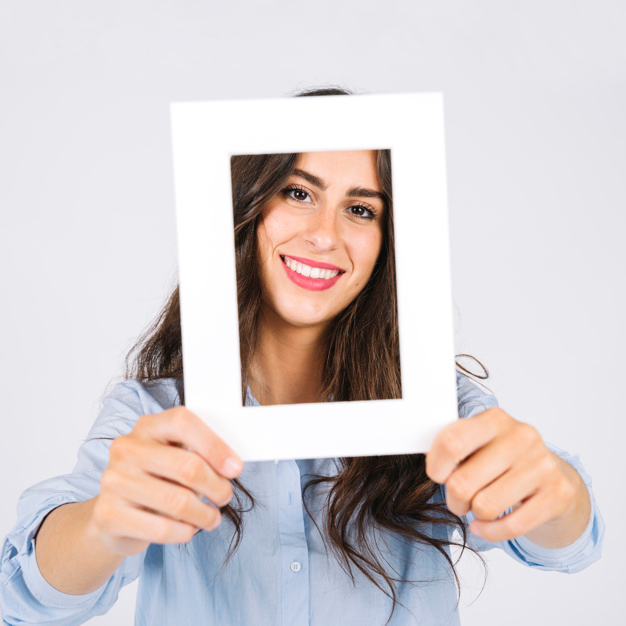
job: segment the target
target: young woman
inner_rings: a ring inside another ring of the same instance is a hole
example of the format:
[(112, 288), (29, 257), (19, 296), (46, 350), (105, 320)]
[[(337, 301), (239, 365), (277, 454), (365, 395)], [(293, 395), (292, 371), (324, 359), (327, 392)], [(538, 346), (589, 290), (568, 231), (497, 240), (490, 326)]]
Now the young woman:
[[(454, 565), (449, 550), (454, 529), (460, 530), (463, 544), (476, 551), (498, 546), (517, 560), (537, 568), (578, 571), (599, 557), (603, 526), (588, 487), (589, 481), (576, 458), (548, 449), (535, 429), (510, 417), (464, 375), (457, 374), (460, 418), (440, 432), (427, 455), (301, 460), (242, 464), (236, 453), (184, 406), (178, 291), (138, 346), (128, 378), (108, 395), (71, 474), (52, 479), (26, 491), (19, 504), (19, 522), (5, 541), (2, 559), (1, 605), (6, 623), (77, 624), (104, 612), (115, 602), (120, 587), (140, 576), (136, 623), (149, 625), (212, 624), (296, 625), (303, 624), (458, 624)], [(395, 290), (390, 158), (386, 150), (233, 157), (233, 180), (244, 402), (249, 405), (397, 397), (401, 396)]]

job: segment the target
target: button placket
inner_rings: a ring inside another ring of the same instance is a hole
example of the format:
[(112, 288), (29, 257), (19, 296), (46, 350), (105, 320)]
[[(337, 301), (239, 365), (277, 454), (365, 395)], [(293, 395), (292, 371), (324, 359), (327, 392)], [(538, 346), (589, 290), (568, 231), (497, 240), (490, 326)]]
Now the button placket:
[(294, 460), (279, 461), (276, 467), (277, 489), (279, 542), (281, 554), (281, 622), (290, 626), (309, 626), (310, 588), (308, 577), (308, 549), (301, 493), (301, 479), (300, 468)]

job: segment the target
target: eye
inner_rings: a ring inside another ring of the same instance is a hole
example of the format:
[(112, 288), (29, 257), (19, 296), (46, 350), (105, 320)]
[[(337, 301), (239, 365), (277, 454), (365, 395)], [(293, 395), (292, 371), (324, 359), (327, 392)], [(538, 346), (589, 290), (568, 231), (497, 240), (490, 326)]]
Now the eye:
[[(283, 189), (281, 193), (286, 197), (290, 198), (298, 202), (307, 203), (311, 203), (313, 202), (308, 191), (303, 188), (298, 186), (293, 185)], [(306, 200), (307, 197), (310, 200)]]
[(363, 205), (354, 205), (347, 208), (346, 211), (351, 215), (363, 220), (372, 220), (376, 219), (376, 213), (374, 209), (370, 207)]

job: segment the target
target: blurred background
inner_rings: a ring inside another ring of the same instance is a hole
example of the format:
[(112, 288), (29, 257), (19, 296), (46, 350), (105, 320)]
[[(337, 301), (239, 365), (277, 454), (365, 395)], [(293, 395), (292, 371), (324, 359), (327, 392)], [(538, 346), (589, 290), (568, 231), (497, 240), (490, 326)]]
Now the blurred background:
[[(626, 548), (617, 531), (626, 511), (620, 492), (622, 443), (625, 436), (624, 386), (626, 234), (626, 5), (618, 0), (495, 1), (353, 0), (286, 1), (132, 0), (0, 0), (0, 260), (1, 308), (0, 392), (5, 404), (0, 425), (1, 536), (15, 524), (17, 499), (25, 488), (49, 476), (71, 472), (77, 449), (96, 416), (104, 391), (121, 377), (124, 354), (159, 309), (176, 279), (175, 219), (168, 103), (175, 101), (281, 97), (300, 89), (334, 84), (363, 93), (444, 92), (456, 350), (477, 356), (492, 373), (487, 383), (508, 413), (537, 427), (546, 440), (579, 455), (594, 480), (595, 493), (608, 527), (602, 560), (574, 576), (528, 570), (495, 550), (487, 554), (488, 579), (472, 557), (462, 559), (461, 617), (464, 625), (622, 624), (621, 591)], [(133, 623), (135, 585), (129, 586), (109, 614), (91, 621), (102, 626)]]

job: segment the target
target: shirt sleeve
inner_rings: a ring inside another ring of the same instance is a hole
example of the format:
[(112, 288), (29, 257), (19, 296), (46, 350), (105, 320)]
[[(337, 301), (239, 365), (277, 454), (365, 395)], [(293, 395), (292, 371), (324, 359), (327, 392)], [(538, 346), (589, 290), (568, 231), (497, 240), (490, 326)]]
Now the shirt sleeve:
[[(566, 547), (557, 549), (544, 548), (533, 543), (524, 536), (509, 541), (491, 542), (468, 533), (468, 546), (477, 551), (484, 551), (494, 548), (500, 548), (516, 560), (530, 567), (546, 570), (572, 573), (582, 570), (600, 558), (605, 530), (605, 526), (593, 493), (591, 479), (585, 470), (578, 456), (570, 454), (546, 442), (547, 447), (575, 468), (588, 488), (592, 507), (590, 520), (583, 534), (572, 544)], [(488, 395), (466, 377), (457, 373), (457, 384), (459, 403), (459, 417), (469, 418), (489, 408), (499, 406), (494, 395)], [(476, 518), (471, 512), (465, 518), (468, 525)]]
[(136, 381), (126, 381), (116, 386), (103, 402), (103, 407), (85, 441), (79, 449), (76, 466), (71, 474), (48, 479), (23, 492), (18, 504), (18, 522), (5, 539), (0, 559), (0, 605), (5, 624), (21, 624), (28, 623), (68, 625), (82, 623), (91, 617), (105, 613), (114, 603), (122, 586), (137, 578), (142, 570), (145, 553), (126, 558), (108, 582), (99, 589), (85, 595), (69, 595), (56, 590), (43, 577), (36, 562), (34, 537), (46, 515), (62, 504), (85, 501), (97, 495), (100, 489), (100, 476), (108, 464), (109, 447), (113, 439), (130, 432), (139, 416), (146, 413), (155, 413), (163, 410), (162, 402), (171, 407), (173, 388), (162, 388), (151, 393)]

